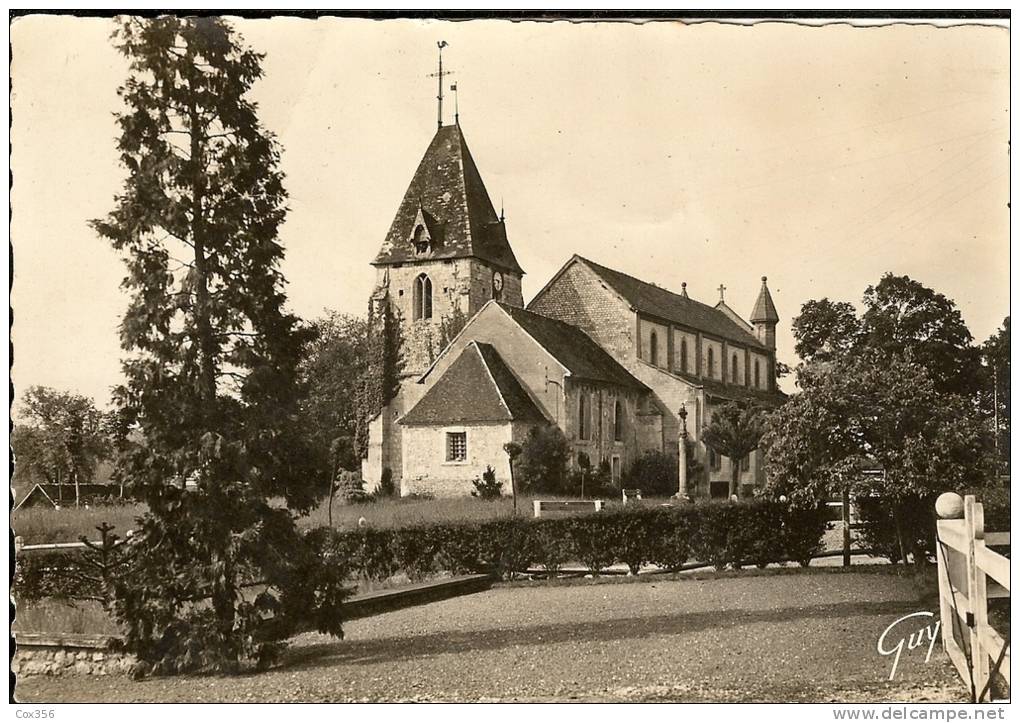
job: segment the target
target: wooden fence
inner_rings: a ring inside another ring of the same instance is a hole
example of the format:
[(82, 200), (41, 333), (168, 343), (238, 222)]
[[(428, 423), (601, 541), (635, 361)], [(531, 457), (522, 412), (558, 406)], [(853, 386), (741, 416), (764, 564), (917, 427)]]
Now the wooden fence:
[(983, 506), (970, 494), (961, 501), (958, 495), (947, 493), (939, 498), (936, 509), (941, 519), (937, 523), (937, 550), (941, 629), (944, 648), (964, 681), (970, 687), (972, 700), (977, 703), (991, 698), (991, 677), (997, 668), (1008, 686), (1010, 682), (1010, 643), (989, 622), (988, 599), (1010, 597), (1010, 559), (989, 548), (1010, 545), (1010, 532), (985, 532)]

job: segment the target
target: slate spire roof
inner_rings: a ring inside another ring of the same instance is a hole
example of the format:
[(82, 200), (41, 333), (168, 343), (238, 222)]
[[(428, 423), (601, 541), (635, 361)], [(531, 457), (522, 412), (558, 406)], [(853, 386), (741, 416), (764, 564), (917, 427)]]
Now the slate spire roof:
[(767, 277), (763, 276), (761, 289), (753, 309), (750, 319), (752, 323), (766, 322), (771, 323), (775, 323), (779, 321), (779, 316), (767, 286)]
[(439, 380), (431, 387), (411, 410), (400, 419), (401, 425), (463, 424), (522, 422), (543, 422), (547, 420), (495, 349), (489, 344), (473, 341), (465, 347)]
[[(424, 155), (399, 206), (381, 249), (373, 262), (378, 267), (415, 260), (473, 257), (510, 272), (524, 274), (507, 241), (505, 224), (497, 214), (466, 143), (459, 125), (448, 125), (439, 128)], [(417, 253), (412, 241), (419, 212), (426, 220), (432, 244), (430, 250), (424, 254)]]

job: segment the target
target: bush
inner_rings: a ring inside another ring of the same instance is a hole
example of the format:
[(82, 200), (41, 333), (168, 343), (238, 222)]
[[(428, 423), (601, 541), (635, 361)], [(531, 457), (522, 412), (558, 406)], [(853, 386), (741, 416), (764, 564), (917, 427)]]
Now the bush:
[(643, 496), (654, 496), (667, 497), (676, 493), (679, 483), (677, 457), (662, 452), (652, 451), (647, 451), (635, 461), (624, 476), (624, 487), (641, 489)]
[[(586, 499), (603, 498), (619, 498), (620, 488), (612, 481), (609, 463), (604, 460), (593, 470), (589, 462), (587, 466), (579, 464), (581, 468), (570, 471), (567, 475), (565, 485), (560, 491), (561, 493)], [(582, 459), (588, 459), (585, 454)]]
[(475, 488), (471, 493), (472, 496), (485, 500), (499, 499), (502, 494), (502, 483), (496, 480), (495, 470), (491, 466), (487, 466), (485, 471), (480, 479), (477, 478), (472, 481)]
[(397, 492), (393, 477), (392, 469), (386, 466), (382, 471), (379, 485), (375, 494), (379, 497), (392, 497), (396, 496)]
[(819, 553), (823, 547), (822, 538), (829, 525), (827, 518), (827, 509), (823, 504), (813, 508), (804, 508), (790, 507), (785, 510), (781, 532), (782, 552), (784, 557), (794, 561), (804, 567), (808, 566), (812, 557)]
[(691, 554), (691, 540), (693, 525), (694, 507), (681, 507), (656, 510), (662, 519), (659, 525), (660, 531), (651, 542), (651, 552), (649, 561), (660, 567), (673, 571), (679, 570), (688, 560)]
[(535, 533), (536, 524), (520, 518), (506, 518), (493, 521), (484, 525), (484, 530), (475, 530), (475, 536), (478, 542), (478, 558), (486, 569), (506, 578), (512, 577), (514, 573), (526, 571), (537, 557), (537, 544), (538, 537)]
[(694, 505), (692, 514), (694, 521), (691, 538), (691, 553), (696, 560), (712, 565), (718, 570), (724, 569), (727, 565), (738, 562), (740, 558), (739, 550), (734, 547), (734, 542), (738, 542), (740, 519), (740, 504), (719, 501)]
[(547, 573), (554, 574), (560, 570), (564, 563), (568, 562), (573, 554), (572, 541), (565, 533), (563, 520), (541, 520), (530, 523), (529, 537), (532, 542), (534, 561), (543, 566)]
[[(854, 501), (862, 527), (858, 529), (860, 538), (866, 548), (895, 564), (901, 560), (892, 502), (879, 497), (858, 497)], [(908, 554), (915, 555), (920, 554), (931, 560), (935, 558), (936, 534), (934, 505), (938, 495), (934, 493), (899, 505), (900, 519)], [(962, 491), (961, 495), (974, 494), (983, 507), (986, 531), (1008, 531), (1010, 527), (1010, 509), (1009, 490), (1001, 487)]]
[(551, 425), (533, 427), (522, 445), (521, 453), (514, 464), (519, 490), (523, 492), (560, 493), (564, 488), (568, 460), (570, 453), (566, 437), (558, 427)]
[(566, 532), (572, 551), (593, 576), (599, 575), (601, 570), (613, 564), (617, 558), (617, 543), (620, 537), (616, 529), (627, 513), (620, 513), (616, 515), (592, 514), (565, 519)]

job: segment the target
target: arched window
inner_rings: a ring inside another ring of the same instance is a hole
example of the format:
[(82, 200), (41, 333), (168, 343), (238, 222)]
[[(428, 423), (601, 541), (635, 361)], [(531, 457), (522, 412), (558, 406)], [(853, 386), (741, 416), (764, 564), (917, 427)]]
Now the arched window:
[(618, 400), (615, 402), (614, 413), (614, 441), (623, 441), (623, 426), (624, 422), (623, 413), (624, 415), (622, 402)]
[(680, 347), (680, 369), (683, 373), (687, 371), (687, 346), (686, 339), (682, 337)]
[(754, 385), (756, 388), (760, 388), (760, 365), (759, 360), (756, 359), (754, 363)]
[(589, 413), (587, 393), (582, 391), (579, 395), (579, 404), (578, 421), (579, 439), (584, 440), (588, 439), (589, 426), (588, 421)]
[(734, 384), (738, 383), (738, 358), (735, 353), (732, 357), (731, 372), (731, 380)]
[(709, 347), (707, 353), (707, 376), (710, 378), (714, 376), (714, 349), (711, 347)]
[(415, 279), (413, 293), (413, 319), (431, 319), (433, 307), (432, 300), (432, 285), (431, 281), (427, 275), (423, 273)]
[(657, 360), (658, 344), (657, 333), (654, 331), (652, 331), (650, 337), (650, 361), (652, 365), (657, 365), (658, 361)]
[(419, 224), (415, 228), (413, 233), (412, 242), (415, 248), (416, 253), (425, 253), (428, 249), (428, 239), (423, 238), (425, 229), (423, 225)]

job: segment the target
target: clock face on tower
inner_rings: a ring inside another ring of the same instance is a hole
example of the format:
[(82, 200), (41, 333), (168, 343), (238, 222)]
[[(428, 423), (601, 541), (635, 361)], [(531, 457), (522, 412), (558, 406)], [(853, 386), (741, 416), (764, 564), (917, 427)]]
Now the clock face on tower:
[(493, 298), (499, 298), (503, 288), (503, 279), (502, 275), (499, 271), (495, 271), (492, 278)]

